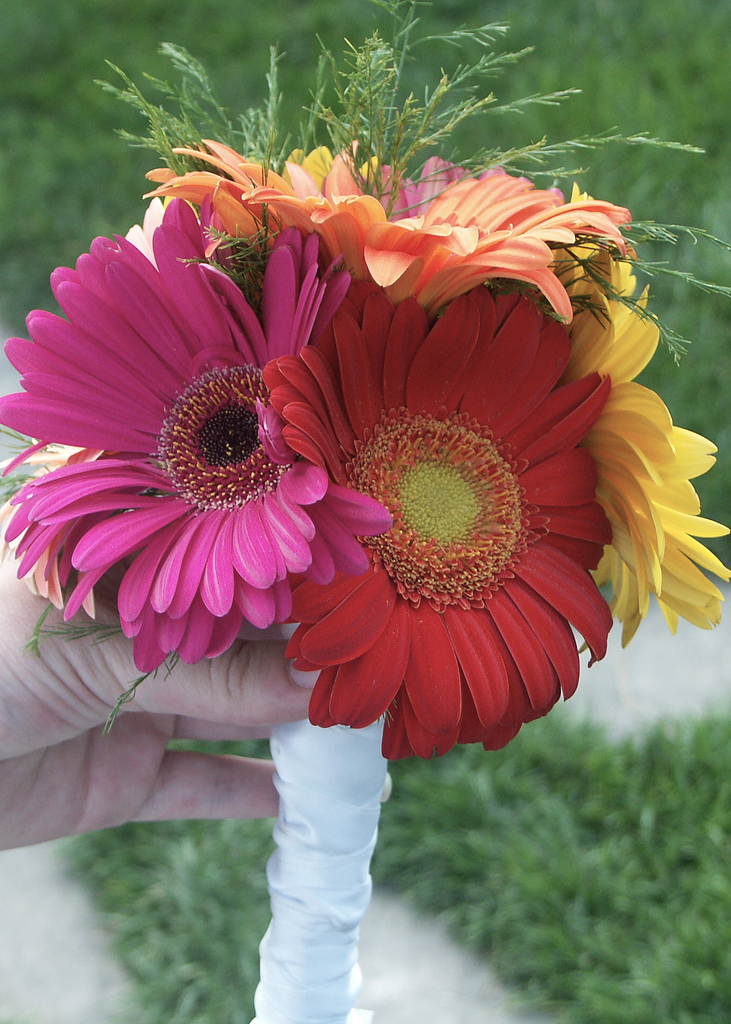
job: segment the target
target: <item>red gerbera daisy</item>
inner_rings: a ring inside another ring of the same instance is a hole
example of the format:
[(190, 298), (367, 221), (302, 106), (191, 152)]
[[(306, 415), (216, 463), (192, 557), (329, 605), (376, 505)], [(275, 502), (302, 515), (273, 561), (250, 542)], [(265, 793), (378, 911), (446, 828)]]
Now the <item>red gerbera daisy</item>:
[(319, 272), (317, 241), (288, 230), (275, 240), (264, 271), (260, 319), (229, 277), (204, 259), (205, 239), (192, 208), (176, 199), (153, 236), (154, 262), (126, 239), (98, 239), (74, 270), (60, 269), (53, 276), (54, 292), (68, 319), (37, 311), (28, 320), (32, 340), (10, 339), (6, 353), (22, 375), (25, 392), (0, 399), (1, 421), (42, 440), (103, 450), (98, 460), (65, 466), (33, 479), (20, 490), (6, 539), (21, 538), (17, 548), (22, 576), (44, 559), (49, 571), (57, 564), (62, 586), (79, 574), (65, 611), (70, 618), (102, 575), (119, 562), (132, 558), (119, 588), (118, 607), (124, 632), (135, 637), (135, 660), (142, 671), (154, 668), (173, 650), (190, 662), (222, 652), (233, 642), (244, 617), (259, 627), (288, 618), (291, 608), (290, 572), (304, 573), (319, 581), (331, 579), (335, 570), (363, 573), (369, 562), (355, 537), (388, 527), (391, 518), (375, 501), (331, 483), (322, 468), (307, 461), (270, 460), (259, 439), (259, 411), (269, 400), (260, 368), (272, 357), (296, 353), (325, 327), (348, 287), (348, 274)]
[(567, 332), (524, 297), (491, 295), (483, 286), (453, 301), (432, 327), (414, 299), (394, 307), (376, 285), (355, 284), (317, 347), (271, 363), (263, 373), (287, 443), (303, 457), (323, 467), (335, 482), (377, 498), (394, 516), (391, 530), (364, 541), (371, 565), (358, 579), (339, 575), (326, 587), (305, 580), (294, 592), (293, 616), (299, 623), (287, 653), (302, 670), (322, 669), (309, 708), (314, 724), (365, 726), (385, 714), (384, 753), (390, 758), (446, 752), (457, 742), (481, 742), (490, 749), (505, 745), (524, 722), (547, 713), (561, 693), (570, 697), (578, 683), (579, 661), (572, 625), (582, 633), (595, 659), (604, 656), (612, 615), (590, 576), (612, 534), (595, 496), (596, 470), (589, 452), (577, 446), (602, 410), (611, 383), (595, 374), (558, 387), (570, 350)]

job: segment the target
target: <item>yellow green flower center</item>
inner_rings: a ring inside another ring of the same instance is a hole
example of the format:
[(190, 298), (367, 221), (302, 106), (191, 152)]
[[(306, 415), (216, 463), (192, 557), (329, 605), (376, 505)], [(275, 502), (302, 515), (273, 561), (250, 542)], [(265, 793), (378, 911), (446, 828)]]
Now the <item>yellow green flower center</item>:
[(405, 471), (398, 492), (402, 507), (403, 522), (422, 537), (432, 537), (439, 545), (446, 546), (454, 542), (466, 540), (474, 527), (479, 511), (479, 502), (471, 486), (456, 467), (425, 462)]
[(403, 408), (385, 413), (370, 437), (359, 442), (348, 472), (353, 487), (376, 498), (391, 511), (394, 526), (385, 534), (363, 540), (371, 549), (375, 560), (391, 575), (401, 595), (417, 603), (425, 598), (439, 610), (452, 603), (465, 607), (481, 606), (532, 537), (528, 522), (531, 509), (525, 504), (515, 465), (494, 440), (489, 429), (465, 414), (455, 413), (441, 418), (415, 414)]

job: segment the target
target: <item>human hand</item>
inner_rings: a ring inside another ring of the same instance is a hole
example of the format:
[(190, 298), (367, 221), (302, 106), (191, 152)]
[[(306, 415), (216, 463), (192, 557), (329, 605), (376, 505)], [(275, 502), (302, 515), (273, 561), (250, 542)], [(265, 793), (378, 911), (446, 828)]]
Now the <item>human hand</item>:
[(133, 663), (131, 643), (120, 634), (96, 643), (53, 636), (42, 639), (39, 656), (23, 650), (45, 605), (15, 577), (12, 564), (0, 564), (0, 850), (133, 821), (185, 818), (247, 818), (276, 816), (278, 803), (270, 761), (167, 749), (171, 739), (236, 740), (265, 736), (272, 725), (306, 718), (310, 691), (294, 682), (284, 655), (285, 644), (277, 627), (258, 634), (257, 641), (239, 640), (220, 657), (190, 666), (180, 661), (169, 674), (164, 667), (141, 684), (133, 699), (124, 705), (111, 730), (104, 735), (104, 725), (117, 700), (139, 674)]

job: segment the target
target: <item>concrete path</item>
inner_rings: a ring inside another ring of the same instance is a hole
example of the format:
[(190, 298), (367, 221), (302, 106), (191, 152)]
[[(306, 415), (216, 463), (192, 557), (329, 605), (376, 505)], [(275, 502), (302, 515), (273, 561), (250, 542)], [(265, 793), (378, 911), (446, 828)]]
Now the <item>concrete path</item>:
[[(60, 862), (61, 843), (50, 843), (23, 850), (0, 852), (0, 1024), (105, 1024), (122, 1004), (128, 983), (110, 953), (108, 936), (94, 913), (85, 890), (65, 875)], [(377, 892), (362, 929), (361, 963), (366, 980), (360, 1004), (376, 1011), (376, 1024), (549, 1024), (545, 1017), (520, 1012), (513, 1000), (485, 966), (453, 945), (440, 922), (419, 917), (397, 899)], [(682, 623), (674, 639), (655, 608), (626, 652), (619, 647), (619, 630), (615, 630), (606, 660), (586, 671), (575, 697), (551, 713), (603, 721), (614, 736), (634, 731), (664, 716), (690, 715), (731, 707), (731, 666), (725, 656), (731, 649), (731, 614), (718, 629), (708, 634)], [(13, 375), (0, 367), (0, 388), (15, 389)]]

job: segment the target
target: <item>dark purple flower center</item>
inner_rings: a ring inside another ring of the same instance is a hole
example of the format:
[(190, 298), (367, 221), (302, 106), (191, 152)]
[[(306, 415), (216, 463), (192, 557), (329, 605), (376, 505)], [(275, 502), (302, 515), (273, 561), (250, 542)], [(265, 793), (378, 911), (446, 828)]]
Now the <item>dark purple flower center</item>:
[(248, 365), (226, 367), (209, 371), (193, 382), (177, 399), (173, 408), (164, 421), (159, 440), (158, 455), (173, 485), (181, 497), (202, 509), (233, 509), (275, 488), (286, 467), (277, 465), (269, 459), (260, 443), (258, 433), (257, 401), (267, 404), (269, 393), (258, 368)]
[(242, 462), (249, 458), (255, 451), (259, 444), (257, 415), (243, 406), (229, 405), (220, 409), (204, 422), (199, 431), (199, 440), (200, 452), (211, 466), (222, 467)]

